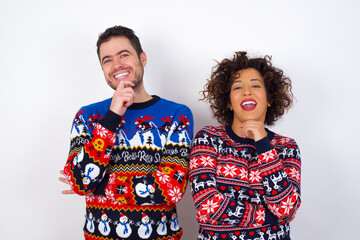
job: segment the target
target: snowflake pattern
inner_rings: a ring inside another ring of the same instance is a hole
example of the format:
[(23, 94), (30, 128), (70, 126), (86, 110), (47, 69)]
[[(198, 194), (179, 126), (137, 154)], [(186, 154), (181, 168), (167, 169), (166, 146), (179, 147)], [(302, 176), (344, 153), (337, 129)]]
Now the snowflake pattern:
[(280, 208), (275, 204), (268, 204), (269, 208), (269, 209), (273, 214), (279, 218), (283, 217), (282, 216), (282, 214), (280, 212)]
[(217, 165), (217, 166), (216, 170), (217, 168), (216, 172), (217, 177), (218, 176), (222, 174), (222, 165)]
[(105, 196), (110, 199), (110, 200), (115, 201), (114, 195), (113, 191), (106, 189), (105, 190)]
[(172, 197), (171, 200), (176, 203), (179, 202), (182, 197), (182, 191), (181, 193), (180, 188), (176, 187), (174, 189), (170, 189), (168, 192), (168, 195)]
[(264, 223), (265, 219), (265, 209), (261, 209), (257, 210), (255, 214), (257, 216), (255, 217), (257, 222), (260, 224)]
[(87, 202), (94, 202), (95, 198), (95, 196), (93, 195), (86, 195), (85, 198)]
[(98, 196), (97, 199), (99, 203), (105, 203), (107, 201), (107, 197), (105, 196)]
[(201, 210), (206, 211), (207, 214), (214, 213), (217, 208), (219, 207), (219, 203), (218, 202), (213, 200), (214, 199), (210, 199), (205, 202), (205, 203), (201, 205)]
[(271, 150), (266, 152), (260, 155), (259, 154), (259, 158), (261, 161), (265, 161), (266, 163), (271, 161), (275, 159), (276, 153), (275, 149), (273, 149)]
[(291, 168), (287, 171), (289, 175), (293, 178), (294, 178), (298, 181), (302, 180), (301, 179), (300, 172), (295, 168), (293, 167)]
[(209, 220), (208, 219), (207, 215), (203, 214), (201, 214), (198, 210), (196, 217), (197, 220), (201, 223), (205, 223)]
[(223, 167), (223, 171), (222, 173), (224, 176), (233, 178), (237, 175), (236, 171), (237, 173), (237, 167), (235, 165), (231, 164), (227, 164)]
[(295, 200), (294, 202), (292, 196), (290, 196), (285, 199), (287, 200), (282, 201), (281, 206), (282, 210), (283, 209), (285, 217), (286, 216), (290, 215), (291, 210), (294, 208)]
[(239, 171), (239, 177), (243, 180), (247, 180), (248, 178), (248, 173), (247, 169), (243, 168), (240, 168)]
[(199, 164), (198, 162), (198, 158), (194, 157), (190, 159), (189, 168), (191, 170), (195, 169), (197, 168)]
[(165, 184), (169, 182), (170, 182), (170, 177), (164, 173), (160, 171), (156, 171), (156, 176), (157, 176), (160, 183)]
[(96, 135), (101, 136), (99, 137), (104, 138), (108, 136), (109, 132), (109, 130), (108, 130), (100, 125), (101, 124), (96, 124)]
[(258, 169), (256, 170), (251, 170), (249, 176), (250, 174), (249, 179), (251, 183), (258, 183), (260, 182), (262, 178), (260, 174), (260, 170)]
[(214, 167), (215, 165), (215, 160), (209, 156), (203, 156), (200, 158), (201, 164), (201, 165), (205, 167), (209, 166), (210, 167)]

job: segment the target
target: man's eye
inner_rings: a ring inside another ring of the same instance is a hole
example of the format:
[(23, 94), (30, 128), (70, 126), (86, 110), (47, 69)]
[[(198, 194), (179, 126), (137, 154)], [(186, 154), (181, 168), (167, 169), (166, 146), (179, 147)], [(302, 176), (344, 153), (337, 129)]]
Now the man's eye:
[(103, 61), (103, 64), (109, 63), (111, 60), (109, 59), (107, 59)]
[(127, 57), (128, 55), (129, 54), (125, 54), (121, 55), (121, 58)]

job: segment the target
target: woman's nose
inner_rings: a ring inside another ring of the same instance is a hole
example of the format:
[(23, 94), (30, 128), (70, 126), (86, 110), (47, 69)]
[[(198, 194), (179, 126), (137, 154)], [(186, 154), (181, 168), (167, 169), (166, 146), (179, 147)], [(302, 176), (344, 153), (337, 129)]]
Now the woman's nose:
[(249, 87), (243, 87), (242, 95), (247, 96), (247, 95), (251, 95), (251, 91)]

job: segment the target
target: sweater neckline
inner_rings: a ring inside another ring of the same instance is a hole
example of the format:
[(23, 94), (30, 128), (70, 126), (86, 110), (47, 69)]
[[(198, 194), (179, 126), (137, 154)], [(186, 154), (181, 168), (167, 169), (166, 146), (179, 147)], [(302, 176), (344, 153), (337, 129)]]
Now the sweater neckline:
[(151, 95), (152, 97), (153, 98), (149, 100), (144, 102), (138, 103), (134, 103), (130, 106), (127, 108), (130, 109), (135, 110), (144, 109), (150, 106), (155, 104), (156, 103), (160, 100), (160, 97), (156, 95)]
[[(237, 135), (232, 129), (231, 125), (226, 125), (225, 128), (226, 132), (230, 138), (236, 142), (240, 143), (249, 144), (254, 144), (254, 140), (249, 138), (244, 138)], [(274, 138), (274, 132), (270, 131), (269, 129), (265, 128), (268, 134), (267, 136), (270, 141)]]

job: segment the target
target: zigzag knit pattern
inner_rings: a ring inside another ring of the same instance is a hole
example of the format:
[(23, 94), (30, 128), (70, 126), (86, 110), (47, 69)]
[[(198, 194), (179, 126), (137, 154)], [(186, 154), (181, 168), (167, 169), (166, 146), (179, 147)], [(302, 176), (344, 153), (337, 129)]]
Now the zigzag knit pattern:
[(197, 219), (200, 225), (198, 239), (226, 239), (231, 240), (242, 239), (277, 240), (290, 239), (290, 226), (286, 221), (295, 214), (301, 203), (300, 199), (301, 165), (299, 148), (293, 139), (281, 136), (268, 130), (268, 136), (261, 140), (256, 142), (250, 139), (240, 138), (232, 131), (231, 126), (222, 126), (218, 127), (206, 127), (197, 133), (193, 141), (189, 169), (190, 184), (197, 213)]
[(135, 103), (128, 108), (124, 116), (120, 116), (108, 110), (112, 99), (82, 107), (76, 115), (72, 126), (69, 156), (64, 170), (74, 190), (77, 194), (86, 196), (86, 212), (84, 228), (85, 239), (174, 239), (180, 239), (182, 231), (178, 221), (175, 205), (182, 198), (187, 184), (189, 155), (193, 129), (193, 120), (191, 110), (186, 106), (153, 96), (153, 100), (143, 103)]

